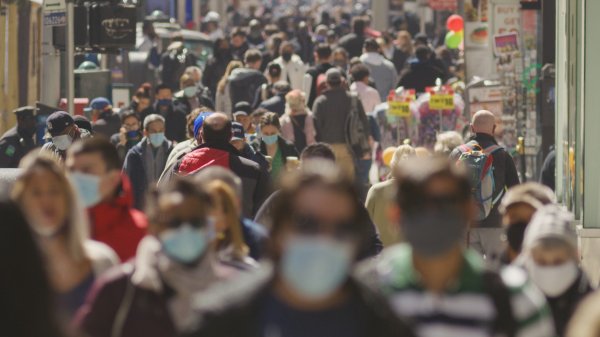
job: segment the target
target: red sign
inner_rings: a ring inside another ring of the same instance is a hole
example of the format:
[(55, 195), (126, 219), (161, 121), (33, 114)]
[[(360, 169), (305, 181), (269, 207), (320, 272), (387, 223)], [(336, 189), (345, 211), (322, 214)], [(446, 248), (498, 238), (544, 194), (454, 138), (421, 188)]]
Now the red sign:
[(450, 11), (456, 11), (457, 9), (457, 0), (429, 0), (429, 7), (434, 10), (439, 10), (439, 11), (443, 10)]

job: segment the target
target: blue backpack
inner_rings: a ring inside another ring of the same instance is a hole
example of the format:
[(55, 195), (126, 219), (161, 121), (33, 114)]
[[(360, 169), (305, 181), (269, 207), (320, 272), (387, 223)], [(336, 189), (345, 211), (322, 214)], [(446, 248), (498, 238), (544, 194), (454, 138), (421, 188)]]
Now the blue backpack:
[(485, 220), (489, 215), (495, 204), (499, 201), (504, 192), (499, 193), (494, 199), (495, 190), (493, 154), (495, 152), (503, 148), (497, 145), (493, 145), (483, 150), (477, 141), (472, 141), (459, 147), (461, 154), (458, 160), (457, 165), (465, 167), (468, 173), (472, 188), (472, 195), (478, 206), (478, 212), (476, 220), (481, 221)]

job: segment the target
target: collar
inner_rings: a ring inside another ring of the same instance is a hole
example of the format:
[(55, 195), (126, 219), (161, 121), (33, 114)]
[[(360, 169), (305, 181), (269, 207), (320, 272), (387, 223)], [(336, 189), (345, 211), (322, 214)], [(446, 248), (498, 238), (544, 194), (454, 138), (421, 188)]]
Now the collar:
[(241, 154), (234, 146), (229, 143), (204, 143), (200, 145), (195, 149), (206, 148), (220, 150), (236, 155), (241, 155)]
[(476, 133), (475, 135), (471, 136), (470, 140), (487, 141), (491, 142), (497, 145), (498, 144), (494, 136), (491, 135), (486, 133)]

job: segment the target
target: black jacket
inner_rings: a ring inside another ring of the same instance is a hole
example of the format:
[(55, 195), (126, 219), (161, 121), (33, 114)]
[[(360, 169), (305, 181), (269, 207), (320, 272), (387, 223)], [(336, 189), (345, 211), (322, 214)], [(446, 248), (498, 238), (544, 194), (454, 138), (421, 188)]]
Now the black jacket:
[(354, 33), (350, 33), (342, 37), (339, 41), (339, 45), (347, 51), (349, 55), (349, 59), (356, 57), (360, 57), (362, 53), (364, 44), (365, 38), (364, 36), (360, 36)]
[(437, 78), (444, 80), (445, 76), (444, 72), (433, 64), (430, 60), (427, 62), (419, 62), (410, 64), (410, 67), (403, 72), (400, 76), (400, 79), (397, 87), (402, 86), (409, 89), (415, 89), (419, 93), (425, 92), (426, 87), (434, 86)]
[(99, 118), (94, 122), (92, 127), (94, 132), (94, 136), (99, 137), (103, 137), (108, 140), (116, 133), (118, 133), (122, 125), (120, 117), (115, 113), (110, 112), (101, 114)]
[[(198, 100), (199, 105), (203, 106), (211, 110), (215, 109), (214, 101), (212, 97), (213, 96), (209, 88), (204, 86), (198, 86), (198, 92), (196, 96)], [(186, 115), (190, 114), (192, 110), (189, 101), (182, 91), (178, 91), (174, 96), (174, 104), (177, 109), (184, 111)]]
[(212, 101), (214, 102), (216, 98), (215, 95), (216, 95), (217, 85), (225, 73), (227, 67), (229, 63), (232, 59), (232, 55), (214, 55), (208, 62), (203, 72), (202, 84), (210, 90), (211, 96)]
[(567, 326), (579, 303), (589, 294), (593, 291), (586, 275), (580, 270), (580, 275), (567, 291), (558, 297), (554, 298), (546, 298), (551, 309), (555, 326), (559, 337), (565, 336), (565, 331)]
[(32, 137), (28, 139), (23, 138), (19, 133), (16, 126), (7, 131), (0, 139), (0, 168), (18, 168), (21, 159), (29, 152), (37, 147)]
[(259, 106), (260, 108), (264, 108), (268, 111), (276, 113), (280, 117), (285, 113), (286, 103), (286, 102), (285, 98), (283, 94), (278, 94), (262, 102)]
[[(516, 167), (512, 158), (504, 149), (500, 149), (492, 154), (493, 160), (494, 177), (495, 187), (493, 201), (497, 198), (500, 193), (505, 193), (505, 190), (520, 183)], [(478, 224), (477, 228), (499, 228), (501, 225), (501, 217), (498, 211), (498, 207), (501, 200), (498, 200), (491, 211), (490, 215), (485, 220)], [(487, 148), (493, 145), (498, 145), (494, 137), (487, 134), (478, 133), (470, 138), (469, 141), (477, 141), (483, 149)], [(451, 153), (450, 158), (454, 161), (458, 160), (461, 154), (461, 150), (457, 148)]]
[(307, 70), (307, 74), (311, 75), (312, 79), (311, 90), (308, 96), (307, 102), (307, 106), (310, 108), (313, 106), (314, 102), (317, 97), (317, 84), (318, 76), (326, 73), (330, 69), (334, 67), (331, 63), (323, 63), (310, 68)]
[(170, 175), (191, 175), (206, 167), (213, 166), (221, 166), (229, 169), (239, 177), (241, 178), (243, 187), (243, 216), (252, 217), (260, 206), (268, 196), (270, 189), (270, 178), (267, 172), (261, 169), (258, 163), (251, 160), (244, 158), (240, 152), (236, 150), (233, 146), (228, 143), (226, 144), (203, 144), (181, 158), (174, 167)]
[(187, 120), (185, 112), (179, 107), (172, 104), (169, 108), (166, 113), (161, 113), (159, 108), (155, 105), (154, 109), (155, 113), (159, 114), (165, 118), (165, 135), (168, 140), (177, 142), (181, 142), (187, 140)]
[[(191, 333), (185, 337), (223, 337), (261, 337), (260, 325), (265, 301), (272, 294), (275, 275), (274, 268), (265, 262), (263, 267), (248, 275), (233, 282), (215, 287), (208, 292), (199, 295), (194, 310), (198, 312), (200, 317), (198, 327), (195, 332)], [(350, 295), (358, 305), (356, 308), (360, 313), (366, 324), (369, 337), (410, 337), (415, 336), (408, 326), (395, 315), (385, 300), (354, 278), (349, 278), (346, 286)]]
[[(281, 152), (282, 157), (284, 165), (287, 163), (287, 157), (295, 157), (299, 158), (300, 156), (297, 150), (294, 145), (286, 140), (280, 136), (278, 136), (278, 147)], [(260, 151), (264, 156), (268, 155), (266, 144), (262, 140), (260, 143)]]
[(228, 79), (229, 81), (229, 86), (231, 102), (231, 106), (233, 107), (239, 102), (245, 101), (251, 104), (254, 102), (256, 90), (263, 84), (267, 83), (265, 76), (257, 70), (246, 68), (239, 68), (234, 70)]

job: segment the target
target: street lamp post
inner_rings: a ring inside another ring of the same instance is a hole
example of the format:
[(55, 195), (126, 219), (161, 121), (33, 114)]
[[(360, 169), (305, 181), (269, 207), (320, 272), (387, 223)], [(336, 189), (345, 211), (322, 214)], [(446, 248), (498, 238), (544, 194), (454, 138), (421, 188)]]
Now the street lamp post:
[(75, 112), (74, 105), (75, 88), (74, 77), (74, 67), (75, 57), (74, 53), (75, 49), (74, 24), (74, 4), (71, 0), (66, 3), (67, 9), (67, 23), (66, 50), (66, 88), (68, 104), (68, 112), (72, 114)]

